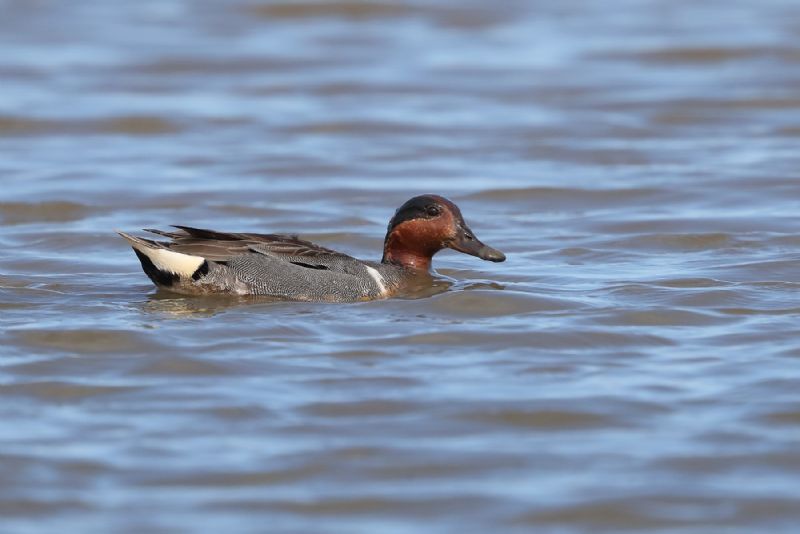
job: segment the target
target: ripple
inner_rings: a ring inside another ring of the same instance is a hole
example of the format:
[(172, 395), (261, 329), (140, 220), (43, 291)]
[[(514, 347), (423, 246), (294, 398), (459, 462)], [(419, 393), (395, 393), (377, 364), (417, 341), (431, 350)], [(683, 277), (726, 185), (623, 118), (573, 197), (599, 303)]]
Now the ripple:
[(187, 75), (212, 74), (242, 74), (250, 72), (281, 71), (291, 71), (303, 68), (323, 67), (341, 63), (341, 60), (333, 60), (326, 62), (318, 59), (302, 57), (274, 57), (219, 59), (211, 57), (198, 58), (194, 57), (171, 57), (167, 56), (156, 61), (141, 64), (133, 67), (132, 71), (147, 75), (167, 76), (178, 77)]
[(203, 359), (197, 358), (184, 357), (172, 355), (173, 356), (160, 357), (136, 369), (132, 374), (141, 375), (166, 376), (221, 376), (235, 374), (235, 371), (229, 365), (225, 365)]
[(646, 51), (636, 55), (638, 59), (648, 63), (654, 62), (665, 63), (686, 63), (711, 64), (736, 61), (765, 55), (767, 51), (749, 47), (745, 48), (725, 47), (691, 47), (679, 48), (673, 47), (665, 49)]
[(601, 324), (636, 326), (695, 326), (725, 324), (729, 319), (708, 313), (701, 313), (689, 310), (673, 309), (644, 309), (640, 310), (616, 312), (600, 319)]
[(156, 343), (152, 338), (152, 334), (144, 334), (140, 332), (125, 330), (110, 330), (84, 329), (62, 330), (36, 329), (22, 329), (9, 332), (20, 345), (33, 348), (64, 351), (82, 354), (101, 353), (127, 353), (160, 348), (160, 344)]
[(412, 413), (420, 408), (417, 404), (409, 402), (377, 399), (351, 402), (328, 402), (310, 403), (300, 408), (301, 411), (309, 415), (328, 418), (353, 417), (394, 416)]
[(0, 202), (0, 221), (5, 225), (25, 224), (36, 222), (66, 222), (79, 220), (88, 216), (95, 208), (83, 204), (67, 201), (48, 201), (35, 203), (19, 202)]
[(603, 499), (599, 502), (583, 503), (530, 513), (519, 518), (518, 523), (534, 526), (570, 525), (576, 527), (595, 529), (599, 528), (619, 530), (640, 529), (657, 529), (685, 527), (695, 529), (702, 527), (714, 529), (725, 527), (735, 528), (766, 518), (779, 523), (786, 523), (797, 519), (796, 502), (786, 499), (741, 498), (674, 495), (628, 495), (615, 499)]
[(386, 451), (383, 456), (390, 455), (393, 459), (392, 463), (376, 462), (374, 466), (368, 469), (369, 475), (380, 479), (395, 480), (399, 481), (408, 480), (418, 481), (419, 480), (457, 477), (461, 478), (472, 477), (499, 471), (512, 471), (523, 467), (527, 463), (524, 459), (508, 455), (499, 454), (491, 458), (481, 457), (468, 454), (460, 454), (456, 456), (443, 456), (414, 453), (406, 457), (402, 451)]
[(105, 397), (139, 390), (139, 387), (125, 386), (91, 385), (59, 381), (39, 381), (26, 383), (19, 382), (11, 384), (0, 384), (0, 394), (34, 398), (41, 401), (58, 403), (80, 401), (96, 397)]
[(39, 517), (46, 515), (80, 511), (86, 512), (95, 508), (87, 502), (75, 499), (60, 499), (56, 500), (48, 499), (23, 499), (5, 498), (0, 501), (0, 514), (6, 517)]
[(508, 409), (506, 410), (475, 413), (465, 416), (470, 420), (495, 424), (501, 426), (545, 430), (578, 430), (602, 427), (618, 426), (619, 422), (612, 417), (586, 411), (576, 411), (552, 409), (548, 410), (530, 410)]
[(249, 424), (258, 422), (271, 415), (270, 411), (260, 406), (238, 406), (240, 405), (230, 406), (222, 405), (202, 410), (200, 411), (213, 417), (227, 422), (236, 421), (245, 422)]
[(288, 19), (330, 17), (338, 17), (356, 20), (391, 17), (408, 14), (412, 11), (410, 6), (386, 2), (354, 2), (338, 0), (332, 2), (304, 1), (298, 2), (272, 2), (268, 4), (259, 4), (252, 7), (251, 11), (258, 15), (272, 19)]
[(728, 233), (693, 233), (691, 234), (656, 234), (638, 235), (611, 241), (607, 245), (629, 250), (687, 251), (687, 252), (711, 250), (734, 247), (743, 243)]
[(386, 514), (415, 517), (438, 517), (443, 509), (467, 514), (477, 506), (485, 507), (488, 500), (468, 495), (446, 496), (427, 495), (417, 498), (360, 496), (350, 497), (333, 497), (314, 500), (274, 501), (265, 500), (245, 501), (233, 504), (235, 508), (256, 509), (266, 509), (278, 512), (286, 512), (306, 517), (325, 516), (331, 517), (354, 516), (375, 516)]
[(800, 427), (800, 410), (778, 410), (763, 415), (759, 418), (763, 422), (772, 425), (778, 425), (794, 427)]
[(602, 189), (585, 189), (565, 187), (529, 187), (525, 188), (491, 189), (465, 196), (468, 200), (477, 200), (507, 203), (525, 203), (529, 205), (540, 205), (549, 209), (560, 208), (569, 208), (626, 205), (635, 202), (652, 202), (669, 197), (674, 196), (675, 192), (654, 188)]
[(800, 468), (800, 458), (796, 455), (789, 453), (765, 453), (740, 454), (720, 453), (712, 455), (677, 456), (660, 459), (657, 463), (659, 468), (663, 468), (673, 472), (679, 472), (690, 476), (698, 473), (717, 474), (724, 474), (729, 472), (731, 465), (753, 472), (757, 470), (771, 469), (778, 470), (795, 470)]
[(161, 117), (151, 116), (120, 116), (93, 120), (37, 119), (18, 117), (0, 117), (0, 136), (61, 135), (83, 135), (110, 134), (140, 136), (165, 135), (179, 132), (181, 129), (176, 122)]
[(697, 288), (701, 288), (722, 287), (730, 285), (730, 283), (716, 279), (706, 278), (676, 278), (672, 279), (665, 279), (652, 281), (651, 284), (663, 287), (685, 289), (683, 288), (688, 288), (692, 289)]
[(787, 259), (752, 261), (725, 265), (718, 267), (719, 272), (724, 274), (727, 277), (735, 280), (764, 281), (768, 280), (795, 283), (800, 282), (800, 276), (797, 275), (797, 268), (798, 260), (795, 258), (785, 258)]
[(373, 121), (337, 121), (333, 122), (312, 122), (284, 127), (283, 131), (288, 134), (313, 135), (348, 135), (352, 136), (396, 134), (401, 133), (412, 134), (424, 131), (420, 126), (408, 123)]
[(536, 313), (571, 310), (582, 306), (578, 303), (563, 299), (538, 296), (527, 293), (511, 291), (471, 290), (445, 293), (432, 298), (429, 305), (432, 312), (451, 316), (479, 318), (488, 317), (518, 316), (532, 313)]
[(204, 487), (227, 488), (279, 485), (304, 480), (326, 472), (327, 466), (312, 463), (297, 467), (287, 467), (268, 471), (260, 470), (241, 472), (201, 473), (187, 476), (169, 477), (157, 477), (145, 482), (145, 486), (167, 487), (171, 486), (186, 487)]
[(390, 337), (395, 344), (416, 346), (487, 348), (505, 350), (516, 347), (522, 347), (530, 349), (594, 349), (614, 347), (620, 348), (642, 346), (671, 346), (675, 343), (668, 338), (657, 335), (613, 332), (597, 330), (554, 332), (545, 331), (520, 333), (510, 332), (478, 332), (454, 330), (448, 332), (439, 332)]
[(396, 376), (369, 376), (366, 377), (326, 378), (310, 380), (309, 383), (325, 388), (355, 388), (367, 390), (384, 388), (388, 389), (399, 390), (404, 388), (420, 386), (425, 382), (410, 377)]

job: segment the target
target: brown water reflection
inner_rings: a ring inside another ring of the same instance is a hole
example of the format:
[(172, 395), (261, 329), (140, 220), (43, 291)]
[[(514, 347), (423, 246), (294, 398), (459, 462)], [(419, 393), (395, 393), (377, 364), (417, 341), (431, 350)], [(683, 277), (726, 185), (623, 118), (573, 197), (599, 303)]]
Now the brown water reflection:
[[(798, 230), (798, 9), (794, 2), (540, 2), (217, 2), (47, 3), (0, 1), (0, 247), (0, 513), (3, 532), (377, 532), (794, 532), (800, 522), (798, 334), (800, 234)], [(438, 277), (398, 299), (342, 305), (280, 302), (251, 298), (188, 298), (156, 292), (115, 230), (183, 223), (234, 231), (291, 232), (363, 258), (379, 259), (385, 227), (395, 208), (415, 193), (443, 193), (458, 203), (475, 231), (509, 255), (498, 266), (446, 251), (436, 258)]]

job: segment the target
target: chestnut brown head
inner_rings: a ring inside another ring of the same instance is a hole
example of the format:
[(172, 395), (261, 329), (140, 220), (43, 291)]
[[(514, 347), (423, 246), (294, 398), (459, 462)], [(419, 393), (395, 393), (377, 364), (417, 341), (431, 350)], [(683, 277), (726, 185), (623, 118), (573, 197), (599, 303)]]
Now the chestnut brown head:
[(384, 245), (383, 262), (396, 264), (415, 269), (429, 270), (432, 256), (444, 248), (449, 248), (493, 262), (501, 262), (505, 260), (505, 255), (481, 242), (466, 224), (458, 207), (446, 198), (437, 195), (427, 194), (411, 198), (398, 209), (389, 224)]

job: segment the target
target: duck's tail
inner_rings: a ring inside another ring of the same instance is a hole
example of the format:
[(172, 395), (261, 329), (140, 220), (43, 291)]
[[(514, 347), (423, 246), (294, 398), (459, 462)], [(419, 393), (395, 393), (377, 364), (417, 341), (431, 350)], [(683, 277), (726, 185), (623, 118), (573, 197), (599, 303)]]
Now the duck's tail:
[(165, 244), (131, 235), (123, 232), (117, 231), (131, 246), (139, 259), (144, 271), (157, 286), (168, 287), (173, 286), (177, 281), (190, 279), (207, 263), (203, 257), (180, 253), (168, 249)]

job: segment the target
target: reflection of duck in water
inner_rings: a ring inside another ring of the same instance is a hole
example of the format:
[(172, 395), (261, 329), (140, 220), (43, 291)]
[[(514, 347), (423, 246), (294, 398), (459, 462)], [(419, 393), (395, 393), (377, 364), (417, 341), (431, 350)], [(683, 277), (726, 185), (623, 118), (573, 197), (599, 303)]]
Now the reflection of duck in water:
[(501, 262), (506, 259), (502, 253), (480, 242), (465, 223), (458, 207), (447, 199), (436, 195), (423, 195), (412, 198), (399, 208), (389, 223), (381, 262), (363, 261), (288, 235), (239, 233), (226, 233), (180, 226), (173, 232), (147, 230), (171, 240), (157, 241), (119, 233), (130, 243), (141, 262), (144, 271), (158, 287), (183, 294), (211, 294), (266, 295), (292, 300), (346, 302), (390, 297), (412, 284), (418, 276), (429, 272), (433, 255), (446, 247), (490, 261)]

